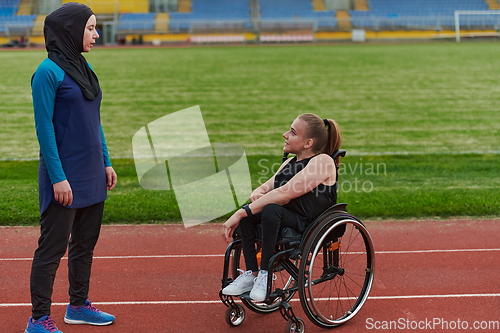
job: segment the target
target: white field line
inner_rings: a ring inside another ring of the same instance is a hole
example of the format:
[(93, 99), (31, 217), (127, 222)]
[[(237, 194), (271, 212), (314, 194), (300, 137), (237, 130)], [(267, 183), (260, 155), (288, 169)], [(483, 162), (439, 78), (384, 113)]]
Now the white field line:
[[(500, 297), (500, 293), (490, 293), (486, 294), (453, 294), (431, 295), (409, 295), (387, 296), (369, 296), (368, 299), (375, 300), (384, 300), (407, 299), (418, 299), (441, 298), (467, 298), (490, 297)], [(128, 301), (106, 302), (91, 302), (95, 305), (171, 305), (194, 304), (220, 304), (221, 300), (208, 300), (206, 301)], [(5, 307), (31, 307), (31, 303), (0, 303), (0, 308)], [(353, 298), (343, 297), (339, 298), (333, 297), (331, 298), (321, 298), (317, 300), (350, 300)], [(52, 303), (53, 306), (67, 306), (68, 303)], [(300, 300), (299, 299), (295, 298), (290, 301), (296, 302)]]
[[(218, 257), (224, 257), (224, 254), (204, 254), (196, 255), (148, 255), (126, 256), (94, 256), (93, 259), (144, 259), (167, 258), (195, 258)], [(393, 251), (375, 251), (375, 254), (409, 254), (432, 253), (443, 253), (466, 252), (489, 252), (500, 251), (500, 248), (493, 248), (491, 249), (448, 249), (426, 250)], [(0, 258), (0, 261), (30, 261), (34, 258)], [(346, 254), (354, 255), (364, 253), (362, 252), (347, 252)], [(63, 257), (62, 260), (67, 260), (67, 257)]]
[[(349, 152), (348, 155), (351, 156), (381, 156), (404, 155), (408, 155), (406, 156), (415, 155), (450, 155), (487, 154), (498, 155), (500, 154), (500, 150), (485, 150), (483, 151), (459, 151), (433, 152), (411, 151), (396, 151), (374, 152)], [(36, 157), (18, 158), (0, 158), (0, 161), (35, 161), (40, 159), (37, 155)], [(113, 159), (133, 159), (135, 156), (127, 155), (121, 156), (113, 156)], [(252, 153), (246, 153), (247, 156), (262, 155), (262, 154)], [(240, 156), (238, 155), (233, 155), (227, 154), (224, 156)], [(264, 155), (273, 155), (271, 154), (263, 154)]]

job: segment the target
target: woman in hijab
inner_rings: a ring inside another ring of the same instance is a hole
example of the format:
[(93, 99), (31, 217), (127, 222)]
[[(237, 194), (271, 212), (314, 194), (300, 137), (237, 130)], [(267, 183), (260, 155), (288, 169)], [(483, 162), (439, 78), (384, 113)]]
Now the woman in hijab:
[(118, 179), (111, 165), (105, 140), (100, 122), (100, 105), (102, 94), (97, 77), (81, 53), (90, 51), (99, 35), (96, 30), (96, 18), (89, 7), (76, 3), (66, 3), (46, 17), (44, 28), (45, 41), (48, 57), (38, 67), (31, 80), (36, 132), (40, 147), (39, 173), (38, 177), (41, 233), (33, 260), (30, 281), (32, 314), (25, 332), (30, 333), (59, 332), (50, 316), (51, 299), (55, 275), (61, 259), (68, 247), (69, 302), (64, 319), (67, 324), (109, 325), (115, 321), (114, 316), (96, 309), (88, 299), (88, 294), (93, 252), (99, 236), (107, 190), (113, 190)]

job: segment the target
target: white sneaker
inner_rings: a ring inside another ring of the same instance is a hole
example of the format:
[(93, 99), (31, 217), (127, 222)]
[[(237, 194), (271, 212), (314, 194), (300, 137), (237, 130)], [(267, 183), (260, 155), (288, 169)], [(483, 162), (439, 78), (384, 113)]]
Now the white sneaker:
[(253, 288), (254, 284), (255, 276), (253, 275), (251, 270), (245, 271), (238, 269), (238, 271), (243, 272), (237, 278), (222, 290), (222, 294), (226, 295), (237, 296), (249, 291)]
[(254, 285), (250, 293), (250, 298), (254, 301), (258, 302), (262, 302), (266, 300), (267, 287), (268, 271), (260, 270), (258, 275), (255, 279)]

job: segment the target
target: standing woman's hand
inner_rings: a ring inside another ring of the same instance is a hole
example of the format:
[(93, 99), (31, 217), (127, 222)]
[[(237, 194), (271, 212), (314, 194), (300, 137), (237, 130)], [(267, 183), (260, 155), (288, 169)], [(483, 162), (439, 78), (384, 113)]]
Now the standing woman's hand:
[(72, 204), (73, 198), (72, 190), (70, 185), (68, 181), (66, 180), (53, 184), (53, 186), (54, 196), (55, 200), (64, 206), (69, 206)]
[(113, 190), (117, 183), (117, 175), (114, 170), (111, 166), (105, 168), (106, 173), (107, 189), (108, 190)]

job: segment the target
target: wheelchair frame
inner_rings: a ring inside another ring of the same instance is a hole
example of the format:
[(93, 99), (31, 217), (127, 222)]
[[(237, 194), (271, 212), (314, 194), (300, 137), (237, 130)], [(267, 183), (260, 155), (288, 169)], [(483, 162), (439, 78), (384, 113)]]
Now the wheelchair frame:
[[(287, 322), (286, 332), (304, 332), (305, 324), (301, 318), (296, 317), (289, 302), (298, 291), (301, 305), (308, 318), (316, 325), (323, 328), (332, 328), (343, 324), (356, 315), (368, 297), (373, 282), (375, 259), (373, 243), (367, 229), (360, 220), (346, 212), (346, 204), (341, 203), (332, 206), (326, 210), (301, 234), (291, 229), (293, 236), (278, 240), (275, 253), (270, 259), (266, 298), (264, 302), (256, 303), (251, 300), (248, 292), (238, 296), (246, 307), (255, 312), (264, 314), (279, 310), (282, 316)], [(221, 290), (233, 281), (229, 276), (230, 267), (234, 279), (238, 274), (237, 269), (242, 256), (241, 239), (235, 238), (228, 246), (225, 253), (222, 286), (219, 296), (223, 304), (227, 306), (226, 321), (230, 326), (239, 326), (245, 318), (245, 309), (235, 302), (233, 296), (223, 295)], [(288, 279), (280, 289), (272, 282), (275, 274), (287, 274)], [(324, 283), (331, 283), (329, 291), (338, 292), (338, 296), (333, 298), (329, 295), (318, 297), (326, 288), (316, 288)], [(345, 150), (340, 150), (331, 155), (334, 159), (338, 156), (345, 156)], [(330, 300), (337, 304), (335, 311), (329, 305)], [(336, 164), (338, 182), (338, 168)]]

